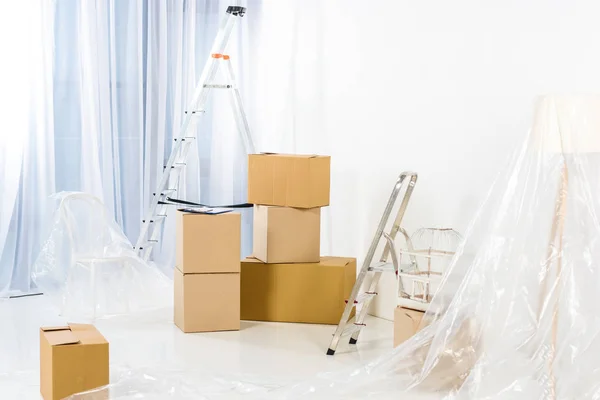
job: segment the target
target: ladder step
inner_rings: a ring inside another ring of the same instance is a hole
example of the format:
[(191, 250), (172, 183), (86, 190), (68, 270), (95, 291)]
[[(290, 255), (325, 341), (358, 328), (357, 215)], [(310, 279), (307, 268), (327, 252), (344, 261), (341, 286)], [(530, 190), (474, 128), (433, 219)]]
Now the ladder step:
[[(376, 292), (365, 292), (358, 296), (354, 302), (354, 306), (355, 305), (363, 304), (366, 301), (373, 298), (374, 297), (379, 293)], [(346, 303), (348, 303), (348, 300), (345, 300)]]
[(157, 244), (158, 244), (158, 240), (148, 240), (140, 245), (139, 250), (150, 248)]
[(180, 169), (184, 167), (185, 167), (186, 163), (178, 162), (174, 163), (173, 162), (173, 166), (172, 164), (171, 169)]
[[(162, 215), (158, 215), (151, 217), (153, 218), (148, 221), (151, 223), (159, 222), (163, 220), (167, 217), (166, 214), (160, 214)], [(147, 222), (145, 221), (147, 220), (142, 220), (143, 223)]]
[(386, 272), (390, 271), (394, 272), (394, 267), (392, 263), (388, 262), (379, 262), (374, 264), (369, 267), (369, 271), (380, 272)]
[[(176, 189), (165, 189), (159, 194), (162, 196), (166, 196), (174, 193), (178, 190)], [(154, 191), (153, 196), (156, 196), (156, 194)]]
[[(383, 262), (379, 262), (374, 264), (369, 267), (369, 271), (380, 272), (395, 272), (393, 264), (388, 262), (384, 263)], [(413, 264), (400, 264), (400, 272), (410, 272), (410, 271), (415, 269), (415, 265)]]
[(232, 87), (232, 85), (228, 84), (205, 84), (204, 87), (207, 88), (225, 89), (233, 88)]
[(364, 323), (360, 324), (355, 322), (350, 324), (346, 327), (342, 333), (342, 336), (352, 335), (353, 334), (358, 331), (359, 331), (365, 327), (367, 326)]

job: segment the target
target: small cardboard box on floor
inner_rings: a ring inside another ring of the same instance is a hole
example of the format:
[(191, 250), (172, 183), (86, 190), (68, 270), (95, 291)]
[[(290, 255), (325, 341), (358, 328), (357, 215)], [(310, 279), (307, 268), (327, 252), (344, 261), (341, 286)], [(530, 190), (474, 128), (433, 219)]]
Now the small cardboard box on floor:
[(59, 400), (74, 394), (94, 389), (109, 384), (109, 343), (93, 325), (75, 324), (69, 324), (68, 326), (54, 327), (41, 327), (40, 332), (40, 390), (42, 397), (46, 400)]
[(322, 257), (319, 263), (290, 263), (266, 264), (254, 258), (247, 258), (241, 262), (241, 320), (327, 324), (338, 324), (345, 307), (345, 301), (349, 296), (356, 279), (356, 258)]
[(424, 312), (403, 307), (397, 306), (394, 313), (394, 347), (396, 347), (410, 338), (418, 332), (420, 327), (421, 322), (424, 315)]
[(206, 214), (178, 211), (177, 220), (177, 240), (176, 267), (174, 273), (174, 322), (184, 333), (240, 330), (240, 256), (241, 214), (232, 212), (217, 214)]
[(301, 208), (315, 208), (329, 205), (330, 189), (330, 156), (274, 154), (249, 154), (248, 173), (248, 202), (254, 204)]
[(273, 206), (254, 205), (253, 241), (253, 257), (263, 262), (270, 263), (320, 262), (320, 208), (303, 209)]

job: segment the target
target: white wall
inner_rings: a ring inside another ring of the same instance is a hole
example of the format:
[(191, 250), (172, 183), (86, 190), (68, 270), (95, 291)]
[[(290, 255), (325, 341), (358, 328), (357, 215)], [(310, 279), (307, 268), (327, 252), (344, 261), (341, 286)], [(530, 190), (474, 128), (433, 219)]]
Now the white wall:
[[(323, 252), (360, 258), (364, 255), (394, 181), (402, 170), (418, 171), (420, 177), (404, 223), (410, 231), (423, 226), (446, 225), (463, 231), (495, 176), (527, 132), (533, 97), (545, 92), (600, 91), (599, 1), (550, 0), (456, 1), (335, 0), (269, 1), (261, 7), (259, 19), (252, 15), (252, 2), (246, 19), (252, 33), (253, 65), (247, 76), (252, 79), (251, 119), (262, 150), (332, 154), (332, 181), (331, 208), (324, 214)], [(392, 319), (393, 279), (382, 288), (373, 313)]]

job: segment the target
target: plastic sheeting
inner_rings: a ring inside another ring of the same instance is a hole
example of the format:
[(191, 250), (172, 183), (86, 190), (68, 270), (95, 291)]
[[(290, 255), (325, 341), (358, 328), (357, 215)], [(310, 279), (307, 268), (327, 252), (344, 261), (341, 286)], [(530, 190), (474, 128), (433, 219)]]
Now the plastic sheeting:
[[(598, 218), (600, 187), (600, 98), (591, 96), (547, 96), (539, 99), (536, 105), (533, 128), (505, 174), (499, 178), (468, 231), (445, 279), (424, 318), (426, 328), (391, 354), (352, 374), (339, 374), (294, 387), (293, 392), (327, 398), (363, 398), (369, 395), (375, 398), (394, 398), (400, 392), (412, 398), (426, 394), (434, 398), (457, 399), (592, 399), (600, 397), (600, 370), (596, 359), (599, 350), (600, 314), (600, 226)], [(465, 262), (465, 249), (475, 249), (473, 262)]]
[(196, 371), (162, 371), (148, 369), (137, 371), (124, 371), (119, 374), (116, 383), (101, 388), (70, 396), (67, 400), (129, 400), (140, 399), (151, 400), (174, 399), (193, 399), (198, 400), (209, 399), (262, 398), (283, 386), (281, 382), (270, 382), (266, 380), (258, 381), (256, 377), (227, 375), (223, 376), (212, 375)]
[[(600, 224), (597, 213), (600, 209), (600, 117), (600, 98), (592, 96), (546, 96), (538, 100), (532, 129), (520, 151), (516, 153), (509, 168), (498, 179), (467, 232), (447, 275), (426, 314), (423, 330), (389, 354), (362, 368), (325, 374), (303, 382), (276, 387), (229, 392), (225, 398), (294, 398), (459, 399), (600, 399), (600, 369), (598, 365), (600, 321)], [(145, 387), (147, 378), (130, 377), (110, 386), (116, 389), (126, 381), (143, 398), (153, 398)], [(162, 382), (166, 393), (173, 393), (181, 382), (166, 375)], [(188, 383), (207, 399), (215, 397), (191, 378)], [(127, 395), (110, 396), (115, 399), (128, 399)]]
[(145, 262), (133, 251), (133, 247), (101, 201), (89, 194), (72, 192), (62, 192), (54, 196), (59, 202), (49, 237), (44, 244), (33, 268), (33, 278), (39, 289), (51, 298), (60, 311), (61, 315), (72, 318), (90, 320), (171, 306), (172, 302), (172, 282), (154, 266)]
[[(377, 398), (392, 398), (398, 393), (436, 395), (432, 398), (463, 399), (591, 399), (600, 397), (600, 371), (597, 360), (600, 326), (600, 226), (598, 218), (600, 187), (600, 98), (592, 96), (547, 96), (539, 99), (536, 105), (533, 126), (522, 149), (517, 153), (506, 173), (499, 179), (470, 227), (447, 276), (426, 314), (426, 328), (387, 357), (350, 376), (336, 375), (336, 379), (319, 380), (294, 389), (326, 397), (346, 398), (370, 395)], [(473, 262), (464, 262), (465, 249), (475, 249)]]

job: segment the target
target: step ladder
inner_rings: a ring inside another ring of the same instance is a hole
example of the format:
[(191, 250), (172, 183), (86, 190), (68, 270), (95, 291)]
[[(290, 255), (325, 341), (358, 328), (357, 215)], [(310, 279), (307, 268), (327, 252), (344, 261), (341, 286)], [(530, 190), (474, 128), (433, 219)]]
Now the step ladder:
[[(185, 113), (179, 132), (173, 136), (174, 141), (170, 155), (163, 169), (163, 173), (156, 190), (153, 194), (149, 207), (144, 217), (139, 237), (134, 248), (143, 260), (148, 260), (154, 245), (158, 243), (161, 232), (162, 225), (167, 216), (167, 208), (174, 203), (170, 200), (176, 196), (180, 174), (186, 163), (186, 159), (190, 149), (196, 138), (196, 133), (194, 127), (196, 120), (204, 114), (210, 90), (215, 89), (224, 89), (229, 91), (231, 104), (235, 121), (247, 154), (255, 153), (255, 149), (248, 123), (242, 104), (241, 96), (235, 80), (233, 68), (229, 57), (225, 51), (233, 29), (238, 20), (245, 15), (246, 8), (238, 6), (229, 6), (220, 25), (207, 62), (204, 67), (194, 92), (192, 100)], [(220, 69), (226, 81), (219, 83), (215, 82), (215, 78)]]
[[(417, 260), (411, 250), (410, 235), (400, 226), (402, 221), (418, 177), (415, 172), (403, 172), (395, 184), (361, 268), (342, 315), (338, 326), (334, 334), (330, 345), (327, 351), (327, 355), (334, 355), (340, 340), (342, 336), (350, 335), (349, 344), (356, 344), (361, 330), (365, 327), (364, 320), (367, 314), (371, 302), (377, 294), (377, 286), (383, 272), (394, 272), (397, 280), (399, 273), (405, 270), (413, 270), (417, 268)], [(406, 240), (409, 252), (410, 263), (405, 265), (398, 263), (398, 257), (395, 250), (394, 241), (399, 231)], [(404, 194), (393, 224), (389, 233), (384, 232), (392, 212), (403, 187), (407, 187)], [(378, 263), (373, 263), (373, 259), (382, 238), (386, 241), (381, 258)], [(350, 314), (356, 306), (356, 315), (349, 320)], [(369, 275), (371, 281), (366, 281)]]

